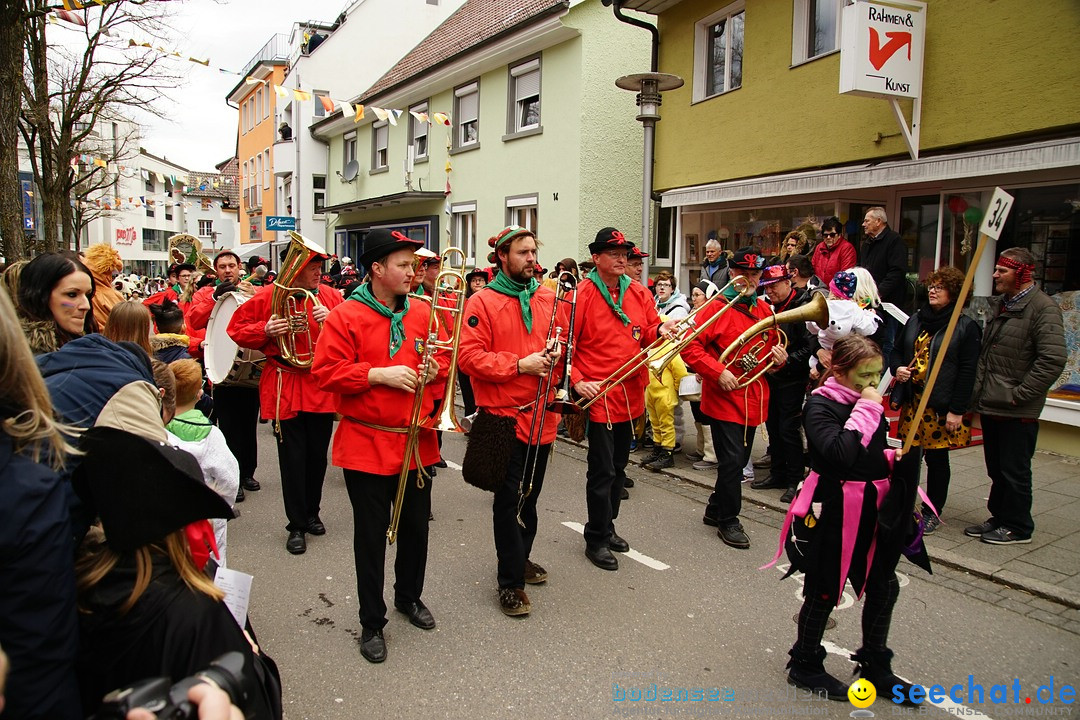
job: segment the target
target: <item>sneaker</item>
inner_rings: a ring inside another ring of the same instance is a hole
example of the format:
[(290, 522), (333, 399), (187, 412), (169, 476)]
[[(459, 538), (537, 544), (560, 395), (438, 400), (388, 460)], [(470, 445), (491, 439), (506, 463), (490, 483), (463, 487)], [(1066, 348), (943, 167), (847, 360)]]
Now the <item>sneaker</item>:
[(771, 456), (767, 454), (756, 460), (752, 464), (754, 468), (771, 468)]
[(923, 516), (924, 524), (923, 534), (928, 535), (933, 534), (939, 527), (941, 523), (940, 519), (932, 513), (928, 513)]
[(704, 459), (704, 454), (695, 450), (685, 453), (685, 457), (692, 460), (697, 461)]
[(780, 498), (780, 502), (785, 504), (789, 504), (793, 501), (795, 497), (797, 492), (795, 487), (789, 487), (785, 491)]
[(539, 584), (545, 582), (548, 577), (548, 572), (541, 566), (526, 559), (524, 575), (524, 582), (528, 584)]
[(980, 538), (986, 533), (996, 530), (999, 526), (999, 524), (994, 518), (990, 518), (984, 523), (967, 527), (964, 531), (964, 534), (969, 537)]
[(718, 467), (718, 462), (712, 461), (707, 461), (703, 459), (703, 460), (696, 462), (692, 465), (693, 469), (698, 470), (712, 470)]
[(636, 439), (632, 439), (630, 443), (630, 451), (631, 453), (635, 452), (639, 449), (639, 445)]
[(748, 549), (750, 546), (750, 541), (741, 524), (736, 522), (730, 525), (720, 527), (717, 534), (725, 544), (738, 549)]
[(652, 461), (642, 465), (646, 469), (655, 472), (674, 466), (672, 451), (661, 450), (657, 457)]
[(528, 597), (523, 589), (513, 588), (504, 588), (499, 590), (499, 598), (500, 608), (505, 615), (510, 616), (519, 616), (528, 615), (531, 610), (531, 605)]
[(742, 482), (745, 483), (751, 482), (755, 479), (755, 475), (752, 471), (748, 473), (744, 471), (743, 474), (743, 478)]
[(1026, 544), (1031, 543), (1031, 537), (1021, 537), (1014, 531), (1006, 527), (1002, 526), (983, 534), (981, 537), (982, 542), (997, 545)]
[(659, 458), (662, 452), (662, 448), (654, 447), (651, 451), (645, 458), (641, 460), (639, 464), (644, 467), (646, 465), (653, 462)]

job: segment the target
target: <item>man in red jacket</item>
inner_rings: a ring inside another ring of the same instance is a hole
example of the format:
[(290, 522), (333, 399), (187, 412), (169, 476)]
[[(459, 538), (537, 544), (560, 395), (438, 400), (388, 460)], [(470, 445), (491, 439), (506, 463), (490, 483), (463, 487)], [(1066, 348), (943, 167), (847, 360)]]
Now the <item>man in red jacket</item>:
[(811, 259), (814, 269), (814, 273), (826, 283), (839, 271), (848, 270), (857, 265), (857, 253), (854, 245), (843, 236), (843, 226), (837, 217), (831, 217), (822, 222), (822, 241), (816, 245), (811, 255)]
[[(262, 418), (274, 421), (284, 505), (288, 520), (286, 550), (294, 555), (306, 552), (306, 534), (323, 535), (327, 531), (319, 516), (326, 461), (335, 412), (333, 396), (318, 386), (308, 364), (290, 362), (282, 356), (281, 339), (289, 333), (290, 320), (275, 314), (272, 304), (275, 285), (259, 288), (252, 298), (238, 307), (228, 326), (228, 333), (239, 346), (259, 350), (266, 355), (259, 391)], [(312, 292), (318, 300), (315, 304), (298, 293), (294, 299), (307, 317), (308, 332), (292, 334), (297, 357), (315, 354), (309, 343), (317, 346), (323, 323), (331, 310), (343, 301), (339, 291), (320, 283), (323, 264), (328, 257), (320, 247), (305, 238), (302, 242), (316, 252), (292, 279), (292, 286)]]
[[(555, 292), (536, 281), (537, 240), (530, 230), (510, 225), (489, 241), (495, 249), (495, 261), (500, 270), (494, 281), (473, 296), (466, 308), (458, 359), (460, 368), (471, 378), (477, 406), (485, 412), (515, 419), (515, 438), (506, 474), (493, 496), (493, 523), (498, 565), (499, 602), (503, 613), (512, 616), (529, 614), (531, 606), (523, 585), (545, 582), (548, 572), (529, 559), (537, 528), (536, 503), (542, 488), (549, 454), (560, 418), (545, 408), (554, 397), (557, 384), (553, 375), (549, 393), (534, 405), (541, 384), (547, 382), (548, 374), (560, 374), (554, 337), (549, 344), (547, 336), (556, 301)], [(565, 331), (569, 326), (565, 302), (560, 304), (555, 326)], [(543, 432), (539, 435), (542, 416)]]
[(382, 630), (387, 621), (383, 593), (386, 535), (402, 464), (408, 462), (409, 472), (401, 509), (395, 572), (395, 609), (407, 615), (414, 626), (433, 630), (436, 620), (421, 599), (427, 560), (431, 483), (417, 477), (419, 470), (433, 466), (440, 459), (435, 430), (420, 429), (417, 457), (405, 458), (406, 435), (420, 378), (426, 377), (419, 417), (428, 417), (434, 409), (433, 391), (445, 377), (450, 353), (438, 353), (429, 367), (421, 367), (432, 308), (428, 302), (410, 296), (414, 251), (423, 244), (400, 233), (376, 228), (367, 235), (358, 261), (367, 271), (368, 282), (361, 285), (328, 318), (318, 343), (312, 371), (322, 391), (333, 393), (337, 412), (342, 415), (333, 443), (332, 463), (342, 468), (354, 518), (354, 558), (358, 589), (362, 657), (376, 664), (387, 658)]
[[(626, 274), (628, 255), (635, 246), (616, 228), (601, 229), (589, 247), (595, 267), (581, 281), (578, 287), (573, 345), (574, 351), (571, 380), (578, 395), (588, 400), (600, 394), (604, 380), (655, 340), (659, 332), (668, 330), (676, 323), (672, 320), (662, 326), (651, 294), (642, 284), (632, 282)], [(616, 533), (613, 522), (618, 516), (633, 431), (633, 419), (644, 414), (644, 389), (647, 382), (647, 368), (642, 367), (640, 371), (613, 389), (589, 408), (587, 492), (588, 521), (584, 530), (587, 557), (595, 565), (606, 570), (618, 570), (618, 561), (611, 551), (627, 552), (630, 544)]]
[[(706, 525), (718, 526), (718, 535), (726, 545), (742, 549), (750, 548), (750, 541), (740, 522), (742, 470), (749, 460), (756, 429), (766, 418), (769, 401), (769, 388), (764, 376), (739, 389), (736, 375), (742, 372), (734, 363), (727, 365), (719, 363), (718, 358), (743, 332), (772, 313), (767, 300), (757, 298), (756, 291), (765, 260), (750, 246), (736, 251), (729, 264), (731, 278), (744, 277), (749, 283), (747, 294), (742, 294), (733, 286), (724, 291), (725, 303), (711, 303), (697, 322), (702, 325), (729, 303), (734, 303), (733, 307), (690, 342), (681, 356), (702, 378), (701, 412), (714, 419), (712, 430), (715, 451), (718, 462), (715, 488), (709, 499), (703, 520)], [(776, 344), (776, 335), (771, 334), (769, 351), (778, 368), (786, 364), (787, 354), (784, 346)]]

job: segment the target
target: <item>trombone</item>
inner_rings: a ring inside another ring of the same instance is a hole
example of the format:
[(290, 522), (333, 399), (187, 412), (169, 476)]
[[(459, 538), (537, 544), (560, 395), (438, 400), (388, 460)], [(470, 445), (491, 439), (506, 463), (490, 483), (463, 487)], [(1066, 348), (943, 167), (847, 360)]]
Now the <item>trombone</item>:
[[(406, 443), (390, 523), (385, 535), (390, 545), (396, 541), (403, 500), (411, 463), (415, 461), (417, 469), (416, 486), (423, 489), (426, 477), (420, 454), (420, 430), (464, 432), (456, 417), (454, 402), (457, 361), (465, 302), (465, 254), (461, 249), (450, 247), (441, 254), (439, 272), (436, 278), (433, 296), (429, 299), (431, 306), (425, 344), (420, 366), (425, 369), (416, 389), (409, 422), (406, 431)], [(426, 370), (438, 350), (450, 351), (450, 364), (445, 383), (445, 393), (439, 415), (432, 418), (422, 418), (423, 394), (428, 383)], [(449, 330), (449, 335), (445, 340), (439, 337), (441, 330)]]
[[(643, 367), (647, 367), (658, 376), (662, 374), (664, 368), (693, 340), (736, 304), (740, 298), (756, 293), (756, 286), (743, 276), (738, 276), (733, 278), (712, 298), (683, 318), (677, 320), (674, 330), (679, 339), (669, 346), (670, 340), (666, 337), (660, 336), (648, 346), (640, 351), (610, 376), (601, 381), (601, 389), (595, 396), (579, 406), (584, 411), (619, 385), (640, 372)], [(697, 325), (697, 315), (719, 298), (724, 307), (701, 323)], [(737, 297), (727, 302), (721, 295), (729, 288), (734, 288), (738, 293)]]

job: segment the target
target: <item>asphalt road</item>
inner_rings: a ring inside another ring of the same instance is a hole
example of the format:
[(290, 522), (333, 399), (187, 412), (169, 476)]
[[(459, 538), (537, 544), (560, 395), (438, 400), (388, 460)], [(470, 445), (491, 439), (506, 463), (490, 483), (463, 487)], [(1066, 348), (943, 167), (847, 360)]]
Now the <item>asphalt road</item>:
[[(615, 526), (636, 552), (621, 558), (617, 573), (594, 568), (583, 555), (585, 451), (559, 443), (539, 503), (539, 529), (532, 558), (551, 573), (547, 584), (526, 587), (534, 608), (527, 618), (507, 618), (498, 609), (489, 495), (463, 483), (456, 468), (441, 470), (434, 482), (430, 550), (424, 599), (439, 624), (433, 632), (417, 629), (392, 608), (393, 548), (388, 550), (386, 597), (390, 606), (387, 662), (373, 666), (360, 657), (350, 506), (339, 468), (328, 469), (322, 513), (329, 534), (310, 538), (305, 556), (288, 555), (273, 438), (261, 425), (259, 479), (264, 487), (239, 506), (242, 516), (228, 526), (230, 567), (254, 575), (250, 616), (260, 642), (282, 669), (286, 718), (562, 718), (723, 716), (749, 718), (794, 716), (849, 717), (852, 704), (808, 699), (786, 685), (784, 668), (796, 629), (792, 619), (799, 606), (799, 582), (776, 569), (758, 570), (776, 552), (779, 515), (748, 506), (743, 520), (753, 544), (748, 552), (727, 548), (701, 520), (706, 491), (637, 469), (630, 471), (637, 483)], [(921, 714), (1000, 718), (1031, 711), (1067, 716), (1073, 705), (1041, 705), (1035, 693), (1039, 685), (1080, 685), (1080, 643), (1077, 636), (935, 584), (933, 577), (903, 561), (902, 588), (893, 623), (894, 671), (925, 686), (962, 684), (961, 702), (911, 710), (895, 707), (883, 689), (871, 709), (878, 717)], [(860, 647), (859, 605), (848, 598), (834, 616), (838, 626), (826, 633), (829, 671), (845, 680), (853, 668), (845, 653)], [(713, 689), (715, 700), (649, 701), (652, 687), (675, 692)], [(464, 439), (447, 435), (443, 452), (451, 464), (462, 460)], [(990, 694), (995, 684), (1008, 685), (1008, 704), (992, 704)], [(968, 701), (969, 677), (984, 689), (983, 703)], [(1020, 680), (1019, 705), (1013, 702), (1014, 680)]]

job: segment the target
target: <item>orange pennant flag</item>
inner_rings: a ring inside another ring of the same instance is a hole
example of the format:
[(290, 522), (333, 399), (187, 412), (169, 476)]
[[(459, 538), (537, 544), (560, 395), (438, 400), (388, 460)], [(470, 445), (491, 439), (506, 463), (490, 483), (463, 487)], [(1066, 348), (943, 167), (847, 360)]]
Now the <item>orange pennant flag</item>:
[(324, 109), (328, 113), (334, 113), (334, 105), (332, 100), (327, 96), (323, 95), (319, 95), (315, 97), (317, 97), (321, 103)]
[(361, 104), (357, 104), (355, 107), (354, 123), (358, 123), (362, 119), (364, 118), (365, 112), (365, 106)]

